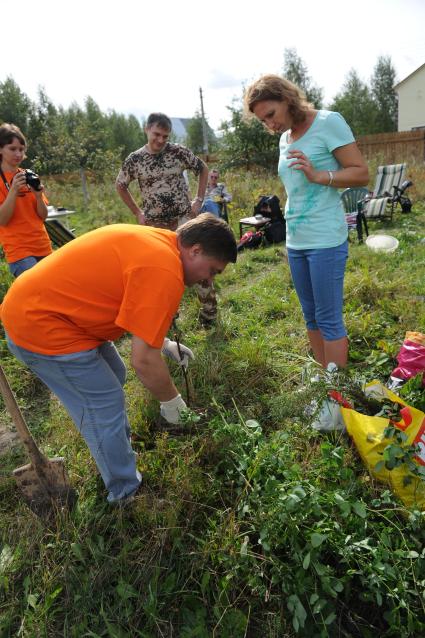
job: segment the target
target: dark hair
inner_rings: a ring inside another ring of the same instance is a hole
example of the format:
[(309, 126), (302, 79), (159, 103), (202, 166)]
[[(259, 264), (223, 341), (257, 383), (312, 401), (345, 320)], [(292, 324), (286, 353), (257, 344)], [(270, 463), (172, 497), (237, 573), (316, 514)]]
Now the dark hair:
[(288, 80), (277, 75), (269, 74), (261, 77), (246, 89), (244, 97), (245, 116), (250, 117), (258, 103), (268, 100), (282, 102), (287, 102), (289, 112), (293, 119), (293, 123), (299, 123), (305, 120), (307, 112), (313, 107), (307, 100), (304, 92), (297, 86)]
[(20, 129), (16, 125), (5, 123), (0, 126), (0, 148), (12, 142), (14, 138), (17, 138), (22, 145), (27, 146), (26, 140)]
[(237, 247), (235, 238), (233, 232), (225, 221), (216, 217), (209, 213), (202, 213), (195, 218), (187, 222), (178, 228), (176, 232), (180, 238), (181, 244), (185, 247), (190, 247), (196, 244), (200, 244), (205, 254), (222, 261), (235, 263), (237, 258)]
[(172, 123), (169, 117), (162, 113), (156, 112), (158, 113), (152, 113), (148, 116), (145, 127), (149, 128), (156, 124), (161, 128), (170, 131), (172, 130)]

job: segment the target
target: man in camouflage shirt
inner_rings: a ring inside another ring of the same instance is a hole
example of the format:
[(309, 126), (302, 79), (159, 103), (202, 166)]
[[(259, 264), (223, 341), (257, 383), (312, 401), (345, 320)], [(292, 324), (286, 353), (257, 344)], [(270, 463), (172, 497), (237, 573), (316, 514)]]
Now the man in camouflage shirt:
[[(172, 144), (168, 142), (172, 126), (171, 120), (163, 113), (154, 113), (148, 116), (145, 128), (147, 144), (127, 157), (123, 164), (116, 181), (116, 189), (121, 198), (134, 214), (139, 223), (175, 231), (178, 225), (190, 218), (196, 217), (200, 213), (208, 180), (208, 166), (188, 149), (178, 144)], [(196, 286), (199, 300), (201, 301), (200, 321), (206, 326), (216, 321), (217, 305), (214, 288), (205, 282)], [(188, 186), (185, 177), (185, 170), (191, 170), (199, 177), (197, 194), (194, 200), (190, 202)], [(137, 179), (143, 200), (143, 208), (139, 207), (128, 188), (130, 183)]]

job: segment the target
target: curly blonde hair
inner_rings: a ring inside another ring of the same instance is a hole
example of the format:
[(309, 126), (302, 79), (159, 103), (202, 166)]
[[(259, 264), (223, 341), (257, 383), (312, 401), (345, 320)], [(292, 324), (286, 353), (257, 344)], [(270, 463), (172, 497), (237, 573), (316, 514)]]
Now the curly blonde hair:
[(250, 118), (254, 112), (255, 105), (263, 101), (270, 100), (281, 102), (286, 101), (288, 104), (288, 110), (293, 119), (294, 125), (304, 121), (308, 111), (314, 108), (307, 100), (304, 92), (297, 86), (288, 80), (280, 76), (272, 74), (268, 74), (261, 77), (247, 88), (244, 95), (244, 105), (245, 117)]

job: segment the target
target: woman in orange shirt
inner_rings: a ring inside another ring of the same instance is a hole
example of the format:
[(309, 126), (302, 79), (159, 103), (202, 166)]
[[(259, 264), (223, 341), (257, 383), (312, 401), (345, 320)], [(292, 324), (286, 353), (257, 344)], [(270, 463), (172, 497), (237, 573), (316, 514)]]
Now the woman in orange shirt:
[(51, 244), (44, 223), (48, 212), (42, 183), (37, 188), (27, 185), (26, 172), (18, 167), (24, 159), (27, 147), (26, 140), (19, 128), (12, 124), (2, 124), (0, 130), (0, 239), (11, 273), (16, 277), (52, 252)]

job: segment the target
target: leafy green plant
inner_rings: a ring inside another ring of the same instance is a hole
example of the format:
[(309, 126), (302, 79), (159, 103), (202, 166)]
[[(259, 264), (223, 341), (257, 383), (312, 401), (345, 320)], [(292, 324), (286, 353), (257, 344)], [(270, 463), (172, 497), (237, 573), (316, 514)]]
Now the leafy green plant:
[(399, 392), (400, 396), (409, 404), (421, 411), (425, 412), (425, 396), (423, 378), (424, 373), (421, 373), (409, 379), (400, 387)]
[(403, 466), (406, 470), (406, 476), (403, 483), (407, 484), (411, 483), (413, 476), (425, 482), (425, 468), (416, 461), (419, 449), (418, 445), (410, 445), (406, 444), (408, 436), (394, 424), (391, 423), (383, 432), (383, 438), (390, 440), (390, 443), (384, 448), (383, 455), (383, 460), (378, 463), (375, 468), (378, 472), (384, 467), (388, 470), (392, 470)]

